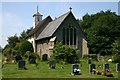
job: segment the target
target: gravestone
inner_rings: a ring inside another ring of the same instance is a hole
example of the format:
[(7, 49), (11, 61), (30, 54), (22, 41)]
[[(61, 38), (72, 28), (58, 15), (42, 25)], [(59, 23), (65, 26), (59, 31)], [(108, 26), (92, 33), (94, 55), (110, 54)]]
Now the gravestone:
[(89, 64), (89, 71), (92, 75), (93, 72), (95, 75), (96, 71), (95, 72), (96, 69), (96, 65), (94, 64)]
[(117, 63), (116, 66), (116, 71), (119, 72), (120, 72), (120, 63)]
[(30, 64), (36, 64), (36, 58), (31, 55), (31, 57), (30, 55), (28, 60)]
[(79, 75), (80, 74), (79, 71), (80, 73), (79, 65), (75, 64), (73, 64), (73, 68), (72, 73), (75, 75)]
[(91, 59), (89, 59), (88, 62), (88, 64), (91, 64)]
[(105, 72), (109, 72), (109, 64), (105, 63), (107, 64), (104, 64), (104, 70)]
[(52, 69), (55, 69), (56, 67), (56, 61), (55, 60), (51, 60), (49, 63), (49, 67)]
[(25, 69), (25, 61), (23, 60), (19, 60), (18, 64), (18, 68), (21, 69)]
[(23, 59), (22, 58), (20, 55), (16, 55), (15, 58), (16, 62), (20, 62), (18, 61)]

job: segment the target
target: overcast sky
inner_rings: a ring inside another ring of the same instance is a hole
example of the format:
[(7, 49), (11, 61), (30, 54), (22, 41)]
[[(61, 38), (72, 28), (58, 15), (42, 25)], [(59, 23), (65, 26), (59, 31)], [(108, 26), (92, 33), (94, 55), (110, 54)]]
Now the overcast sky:
[(90, 14), (94, 14), (101, 11), (101, 10), (105, 11), (107, 10), (111, 10), (112, 12), (116, 12), (117, 15), (118, 13), (118, 2), (4, 2), (0, 3), (0, 5), (3, 5), (1, 6), (0, 7), (1, 9), (2, 7), (0, 18), (3, 18), (2, 19), (2, 20), (0, 19), (0, 24), (2, 24), (0, 36), (2, 36), (2, 41), (0, 41), (0, 46), (1, 44), (3, 48), (7, 43), (7, 37), (11, 36), (15, 34), (19, 35), (22, 31), (27, 29), (31, 27), (32, 25), (32, 18), (34, 17), (32, 17), (34, 13), (36, 13), (37, 4), (39, 7), (39, 12), (43, 15), (43, 19), (49, 15), (54, 19), (56, 17), (58, 17), (65, 13), (69, 11), (69, 7), (72, 7), (72, 11), (74, 15), (76, 18), (77, 19), (81, 19), (83, 15), (87, 14), (86, 13)]

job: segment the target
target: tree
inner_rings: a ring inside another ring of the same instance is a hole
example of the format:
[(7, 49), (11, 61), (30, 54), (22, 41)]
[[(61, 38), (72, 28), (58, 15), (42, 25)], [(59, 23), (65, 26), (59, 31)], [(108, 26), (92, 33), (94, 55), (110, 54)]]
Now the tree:
[(23, 30), (24, 31), (20, 34), (19, 39), (21, 42), (27, 39), (27, 37), (29, 33), (33, 28), (34, 27), (29, 28), (31, 29)]
[(113, 41), (120, 37), (120, 20), (119, 16), (118, 16), (113, 12), (112, 12), (109, 10), (105, 11), (106, 12), (102, 11), (98, 13), (90, 15), (88, 14), (85, 15), (81, 21), (80, 19), (80, 23), (79, 21), (81, 27), (82, 27), (86, 34), (89, 47), (90, 51), (90, 53), (92, 53), (104, 55), (108, 55), (112, 54), (112, 50), (111, 52), (112, 47), (111, 45), (115, 42)]
[(21, 41), (22, 41), (26, 40), (27, 36), (27, 34), (25, 30), (22, 30), (24, 31), (20, 34), (19, 39)]
[(31, 43), (25, 40), (26, 41), (21, 42), (21, 44), (19, 48), (20, 54), (24, 56), (24, 54), (28, 51), (34, 52), (33, 51), (33, 47)]
[(15, 47), (17, 42), (19, 42), (18, 36), (15, 34), (14, 36), (8, 37), (8, 41), (7, 39), (8, 45), (9, 47), (14, 48)]
[(72, 48), (67, 45), (62, 45), (60, 42), (56, 44), (53, 50), (53, 54), (54, 58), (58, 61), (64, 61), (68, 63), (74, 63), (79, 61), (79, 56), (77, 52), (77, 50)]
[(115, 41), (112, 45), (113, 49), (112, 47), (112, 53), (118, 55), (120, 55), (120, 38), (116, 40)]

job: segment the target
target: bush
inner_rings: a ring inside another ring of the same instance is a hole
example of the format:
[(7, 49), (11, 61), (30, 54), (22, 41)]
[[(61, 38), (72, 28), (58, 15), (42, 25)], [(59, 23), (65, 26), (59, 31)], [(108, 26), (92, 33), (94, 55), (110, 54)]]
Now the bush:
[(116, 63), (120, 63), (120, 55), (114, 55), (114, 61), (112, 62)]
[(87, 58), (87, 59), (91, 58), (92, 59), (97, 60), (97, 54), (86, 54), (88, 55), (84, 55), (83, 58)]
[(29, 51), (33, 52), (33, 47), (31, 43), (27, 41), (23, 41), (20, 46), (19, 48), (20, 52), (20, 53), (23, 57), (24, 55), (27, 51)]
[(42, 57), (42, 58), (43, 61), (47, 61), (48, 59), (48, 55), (47, 54), (43, 54)]
[(53, 50), (53, 54), (54, 58), (58, 61), (57, 62), (61, 61), (61, 60), (66, 62), (69, 63), (75, 63), (79, 62), (79, 54), (78, 56), (79, 52), (77, 50), (70, 47), (66, 45), (62, 45), (61, 43), (57, 43), (54, 48)]
[(29, 63), (33, 64), (36, 63), (37, 55), (38, 54), (32, 53), (31, 53), (28, 58), (30, 59), (28, 59)]

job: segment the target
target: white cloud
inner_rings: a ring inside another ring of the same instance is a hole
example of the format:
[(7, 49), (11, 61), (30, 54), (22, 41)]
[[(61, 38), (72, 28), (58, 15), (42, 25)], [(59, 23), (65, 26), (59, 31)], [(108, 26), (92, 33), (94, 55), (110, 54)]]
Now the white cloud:
[(5, 46), (6, 42), (7, 44), (7, 39), (9, 36), (13, 36), (12, 35), (21, 33), (25, 28), (26, 24), (25, 26), (24, 20), (21, 19), (23, 18), (21, 18), (17, 15), (13, 13), (7, 12), (3, 12), (2, 23), (3, 23), (2, 28), (2, 46)]

